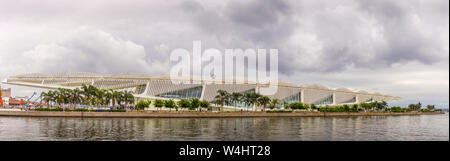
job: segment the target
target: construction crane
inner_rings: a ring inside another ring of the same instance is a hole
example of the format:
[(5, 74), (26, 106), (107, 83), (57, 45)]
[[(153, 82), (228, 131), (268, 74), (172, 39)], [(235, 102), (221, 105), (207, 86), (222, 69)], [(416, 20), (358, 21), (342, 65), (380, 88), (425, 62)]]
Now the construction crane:
[[(23, 105), (29, 106), (33, 106), (37, 100), (41, 97), (41, 95), (39, 96), (30, 104), (25, 104)], [(37, 107), (41, 105), (39, 104), (40, 105), (35, 105), (35, 107)]]
[(40, 96), (35, 99), (33, 100), (35, 101), (31, 102), (31, 104), (29, 106), (39, 107), (41, 104), (35, 105), (33, 104), (37, 102), (36, 101), (40, 98), (41, 98), (41, 95), (38, 95)]
[(31, 97), (27, 99), (24, 103), (24, 106), (28, 106), (28, 104), (27, 104), (36, 94), (36, 92), (34, 92)]

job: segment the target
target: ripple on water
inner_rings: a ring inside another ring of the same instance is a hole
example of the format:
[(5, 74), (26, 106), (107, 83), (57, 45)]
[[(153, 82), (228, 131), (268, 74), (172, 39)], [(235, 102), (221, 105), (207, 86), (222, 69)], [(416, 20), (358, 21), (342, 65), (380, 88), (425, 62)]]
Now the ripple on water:
[(442, 115), (398, 116), (341, 117), (295, 117), (291, 118), (285, 117), (255, 118), (152, 118), (145, 119), (141, 118), (84, 118), (8, 117), (0, 117), (0, 140), (244, 140), (300, 140), (311, 141), (334, 140), (439, 140), (449, 141), (449, 118), (448, 114)]

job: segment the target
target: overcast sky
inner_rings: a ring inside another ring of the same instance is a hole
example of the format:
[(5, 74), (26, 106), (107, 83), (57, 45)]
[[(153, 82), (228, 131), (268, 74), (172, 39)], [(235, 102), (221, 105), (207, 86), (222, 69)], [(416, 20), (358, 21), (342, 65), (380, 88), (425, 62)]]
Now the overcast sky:
[[(227, 0), (215, 1), (205, 0), (189, 1), (179, 0), (175, 1), (159, 0), (146, 1), (90, 0), (62, 1), (56, 0), (0, 0), (0, 80), (12, 75), (27, 73), (91, 72), (98, 73), (109, 73), (128, 72), (161, 75), (169, 74), (169, 55), (172, 50), (178, 48), (191, 49), (193, 40), (201, 40), (203, 49), (210, 48), (224, 49), (229, 48), (279, 48), (279, 74), (282, 80), (298, 84), (319, 84), (333, 88), (345, 87), (398, 96), (403, 97), (402, 101), (394, 104), (406, 104), (420, 101), (426, 104), (435, 104), (441, 107), (448, 107), (449, 97), (449, 0), (292, 0), (286, 1), (264, 0)], [(34, 89), (4, 85), (4, 87), (13, 87), (13, 95), (30, 95)]]

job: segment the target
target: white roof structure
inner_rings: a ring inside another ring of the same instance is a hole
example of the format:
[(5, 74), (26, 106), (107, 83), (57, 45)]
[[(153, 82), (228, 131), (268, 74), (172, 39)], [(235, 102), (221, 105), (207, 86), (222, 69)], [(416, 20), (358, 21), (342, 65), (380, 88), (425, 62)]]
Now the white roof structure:
[[(196, 97), (210, 101), (212, 101), (220, 88), (229, 92), (238, 92), (242, 93), (249, 92), (258, 92), (260, 87), (267, 86), (267, 84), (259, 84), (255, 82), (235, 83), (236, 79), (231, 83), (226, 84), (222, 81), (203, 80), (198, 77), (184, 77), (180, 80), (172, 81), (169, 76), (163, 76), (155, 77), (143, 74), (127, 73), (105, 74), (83, 73), (78, 72), (76, 73), (64, 73), (51, 75), (37, 73), (12, 76), (2, 81), (2, 83), (23, 86), (51, 89), (63, 88), (72, 89), (78, 88), (84, 84), (96, 86), (98, 88), (103, 89), (122, 90), (124, 89), (133, 90), (136, 97), (147, 98), (165, 98), (172, 99)], [(352, 90), (345, 88), (332, 89), (319, 85), (297, 85), (287, 82), (279, 81), (277, 93), (268, 97), (284, 100), (303, 102), (311, 104), (348, 104), (373, 101), (392, 101), (399, 100), (402, 98), (376, 93), (370, 93), (363, 91)], [(181, 81), (182, 84), (177, 84), (176, 81)]]

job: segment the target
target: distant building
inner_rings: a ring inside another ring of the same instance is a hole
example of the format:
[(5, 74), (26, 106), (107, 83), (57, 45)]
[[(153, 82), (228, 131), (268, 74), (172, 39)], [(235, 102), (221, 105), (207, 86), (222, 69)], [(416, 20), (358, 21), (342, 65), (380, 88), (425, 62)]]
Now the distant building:
[(10, 98), (11, 96), (11, 88), (4, 89), (0, 87), (1, 91), (0, 93), (1, 97), (1, 99), (0, 106), (7, 107), (8, 107)]
[(2, 97), (9, 97), (7, 98), (11, 97), (11, 88), (6, 88), (8, 89), (0, 89), (2, 90), (1, 93), (2, 93)]

